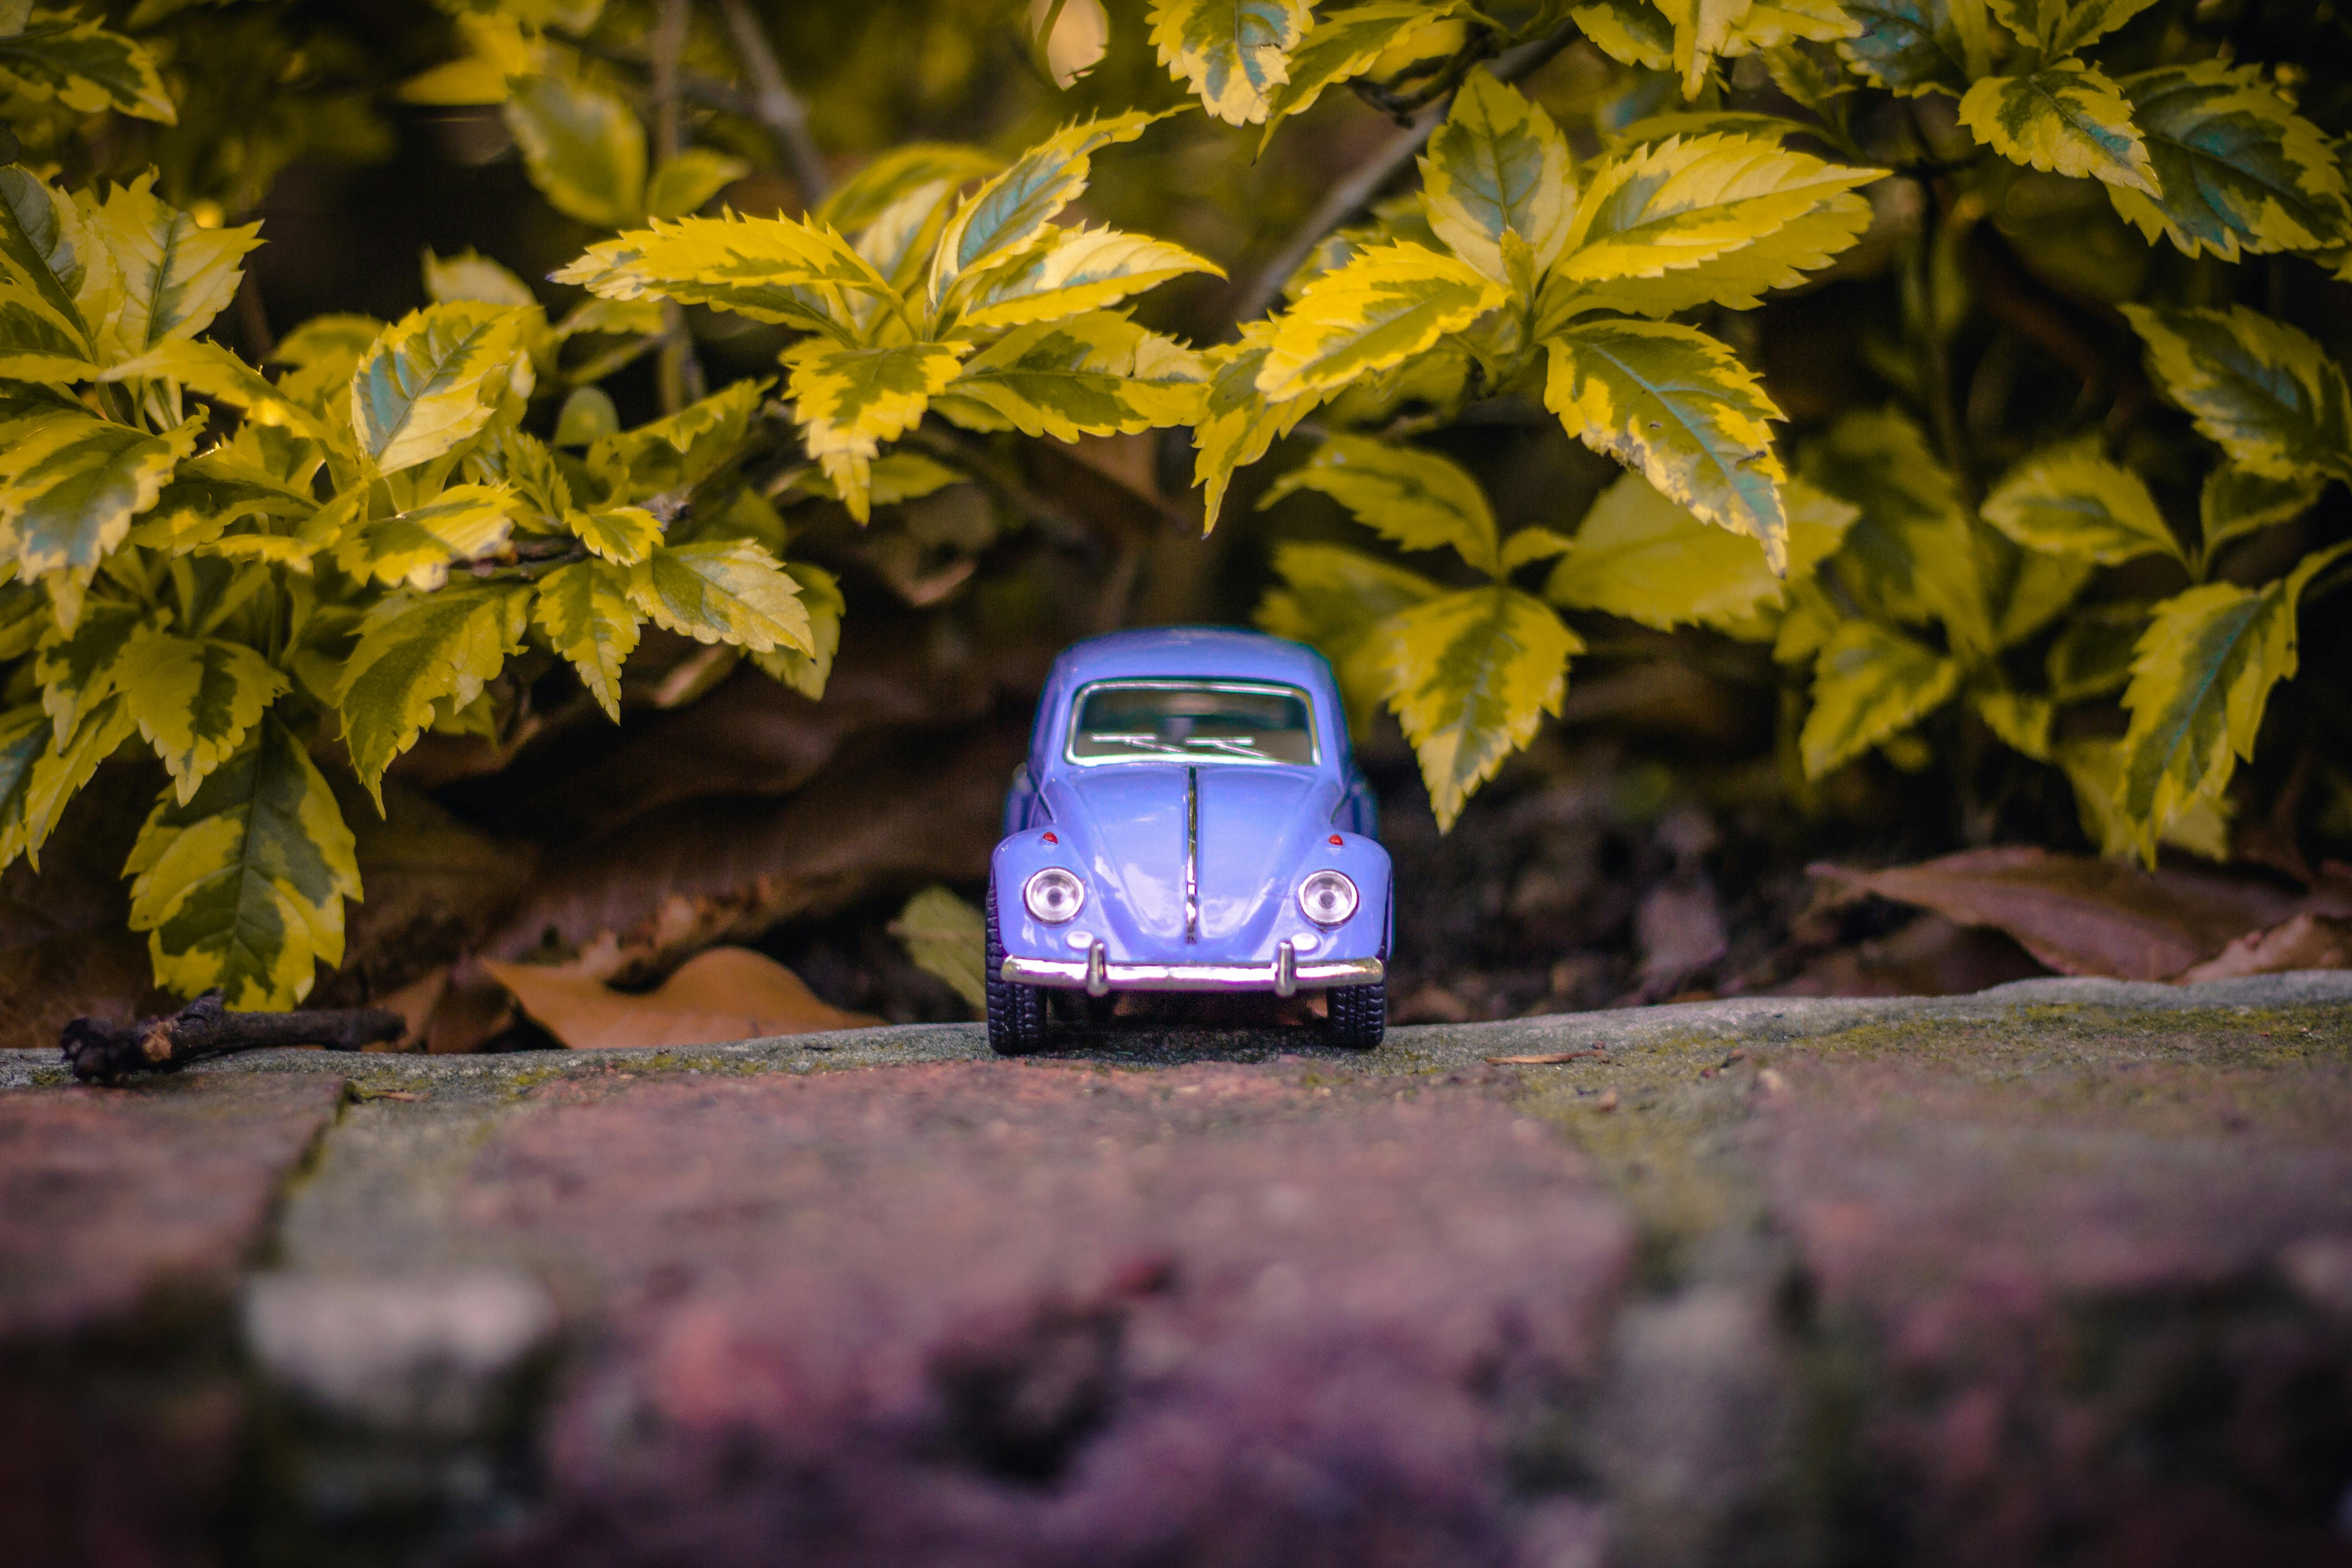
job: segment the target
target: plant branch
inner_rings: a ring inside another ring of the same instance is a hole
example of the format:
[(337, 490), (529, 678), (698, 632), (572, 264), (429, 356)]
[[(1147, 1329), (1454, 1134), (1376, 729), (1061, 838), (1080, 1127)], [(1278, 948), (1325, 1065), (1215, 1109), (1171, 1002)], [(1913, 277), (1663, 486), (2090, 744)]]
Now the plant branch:
[[(1367, 205), (1406, 167), (1443, 119), (1446, 102), (1433, 103), (1407, 128), (1385, 143), (1370, 160), (1331, 189), (1298, 229), (1234, 296), (1234, 319), (1237, 327), (1264, 314), (1322, 237)], [(1508, 84), (1533, 73), (1580, 35), (1576, 24), (1567, 23), (1543, 37), (1498, 57), (1491, 69), (1496, 79)]]
[(396, 1040), (407, 1027), (401, 1014), (380, 1008), (327, 1009), (282, 1013), (231, 1013), (225, 1008), (220, 991), (209, 992), (174, 1015), (127, 1022), (80, 1016), (67, 1023), (59, 1034), (64, 1062), (78, 1080), (114, 1084), (140, 1071), (174, 1072), (193, 1061), (241, 1051), (282, 1047), (314, 1046), (340, 1051), (356, 1051), (372, 1043)]
[[(683, 145), (679, 65), (690, 21), (690, 0), (660, 0), (650, 58), (652, 142), (656, 170), (678, 155)], [(664, 414), (671, 414), (704, 395), (705, 383), (681, 305), (666, 300), (661, 307), (667, 330), (657, 363), (657, 393)]]
[(805, 105), (791, 87), (761, 26), (746, 0), (720, 0), (720, 6), (756, 89), (751, 100), (751, 114), (772, 134), (800, 188), (804, 207), (814, 209), (831, 189), (830, 175), (820, 149), (810, 132)]

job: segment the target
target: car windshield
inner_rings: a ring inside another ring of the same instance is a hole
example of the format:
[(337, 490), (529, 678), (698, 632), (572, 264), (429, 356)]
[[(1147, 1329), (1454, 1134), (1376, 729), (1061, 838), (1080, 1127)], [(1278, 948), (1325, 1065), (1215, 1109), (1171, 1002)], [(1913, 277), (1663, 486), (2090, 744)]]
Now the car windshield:
[(1202, 682), (1141, 682), (1096, 685), (1081, 692), (1066, 752), (1080, 763), (1178, 758), (1195, 763), (1225, 762), (1313, 765), (1318, 759), (1310, 708), (1304, 693), (1293, 688)]

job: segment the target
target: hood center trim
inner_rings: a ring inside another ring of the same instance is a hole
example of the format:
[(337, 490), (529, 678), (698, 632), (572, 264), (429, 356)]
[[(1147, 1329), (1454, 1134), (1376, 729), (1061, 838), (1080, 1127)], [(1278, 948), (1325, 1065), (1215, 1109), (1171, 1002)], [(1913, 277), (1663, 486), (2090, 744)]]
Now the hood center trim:
[(1198, 769), (1187, 767), (1186, 772), (1186, 828), (1184, 878), (1185, 937), (1188, 942), (1198, 942), (1200, 915), (1198, 895), (1198, 832), (1199, 826)]

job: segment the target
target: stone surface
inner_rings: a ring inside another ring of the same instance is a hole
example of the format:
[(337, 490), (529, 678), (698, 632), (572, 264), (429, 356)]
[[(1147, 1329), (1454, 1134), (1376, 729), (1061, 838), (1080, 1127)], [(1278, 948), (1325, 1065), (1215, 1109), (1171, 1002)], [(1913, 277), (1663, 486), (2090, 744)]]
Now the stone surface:
[[(887, 1029), (680, 1050), (440, 1059), (268, 1052), (127, 1092), (64, 1089), (51, 1056), (0, 1052), (0, 1320), (41, 1352), (2, 1366), (1, 1562), (1309, 1563), (2055, 1565), (2352, 1563), (2352, 975), (2333, 973), (2176, 987), (2039, 981), (1940, 1001), (1744, 1001), (1409, 1030), (1360, 1057), (1290, 1034), (1074, 1034), (1061, 1060), (996, 1062), (974, 1026)], [(1486, 1057), (1579, 1053), (1559, 1065), (1488, 1066)]]

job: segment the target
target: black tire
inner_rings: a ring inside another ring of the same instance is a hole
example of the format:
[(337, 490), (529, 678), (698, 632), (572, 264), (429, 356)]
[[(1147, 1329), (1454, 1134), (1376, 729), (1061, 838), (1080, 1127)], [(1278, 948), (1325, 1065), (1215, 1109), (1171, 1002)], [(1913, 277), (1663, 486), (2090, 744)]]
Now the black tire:
[(988, 1037), (992, 1049), (1001, 1056), (1024, 1056), (1040, 1050), (1045, 1043), (1048, 1023), (1047, 1001), (1041, 988), (1003, 980), (1001, 972), (1006, 954), (1001, 940), (995, 884), (992, 879), (987, 895), (984, 980)]
[(1359, 1049), (1378, 1047), (1384, 1037), (1386, 1022), (1386, 979), (1368, 984), (1330, 988), (1327, 993), (1326, 1029), (1334, 1045)]

